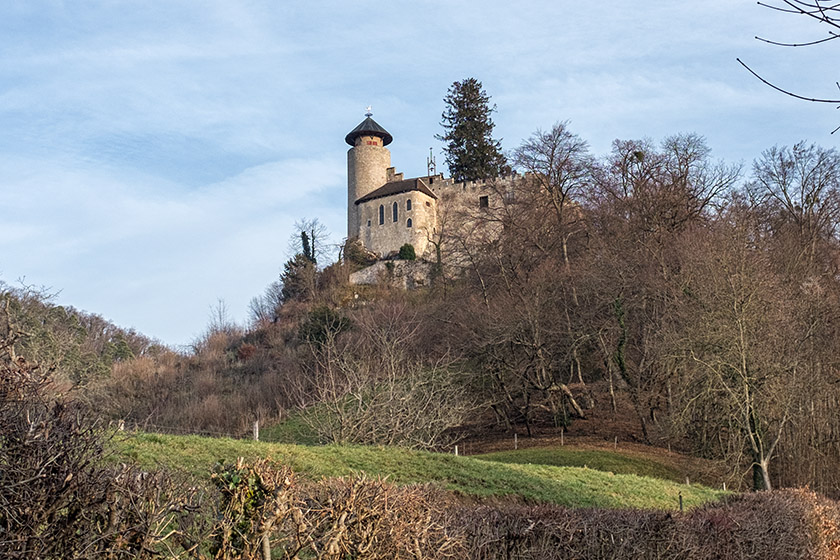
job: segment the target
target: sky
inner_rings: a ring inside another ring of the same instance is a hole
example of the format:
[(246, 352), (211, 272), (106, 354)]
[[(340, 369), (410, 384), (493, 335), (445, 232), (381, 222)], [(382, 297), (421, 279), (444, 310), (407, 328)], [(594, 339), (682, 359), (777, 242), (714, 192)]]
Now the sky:
[(0, 282), (44, 287), (58, 303), (96, 314), (176, 348), (185, 348), (203, 333), (220, 301), (238, 324), (247, 323), (249, 301), (279, 277), (296, 221), (317, 218), (331, 232), (327, 258), (334, 259), (346, 228), (346, 134), (363, 120), (366, 106), (392, 135), (392, 164), (407, 177), (425, 174), (430, 147), (444, 172), (440, 123), (445, 93), (454, 81), (477, 77), (495, 104), (495, 136), (511, 151), (536, 131), (563, 121), (588, 143), (595, 156), (607, 155), (614, 139), (662, 138), (691, 131), (704, 136), (715, 157), (748, 167), (765, 149), (804, 140), (835, 148), (839, 135), (829, 134), (840, 122), (835, 106), (801, 102), (769, 89), (737, 64), (736, 56), (779, 85), (809, 96), (836, 98), (835, 43), (795, 49), (767, 45), (753, 37), (802, 43), (826, 32), (806, 19), (762, 8), (753, 0), (647, 0), (453, 1), (142, 0), (4, 0), (0, 5)]

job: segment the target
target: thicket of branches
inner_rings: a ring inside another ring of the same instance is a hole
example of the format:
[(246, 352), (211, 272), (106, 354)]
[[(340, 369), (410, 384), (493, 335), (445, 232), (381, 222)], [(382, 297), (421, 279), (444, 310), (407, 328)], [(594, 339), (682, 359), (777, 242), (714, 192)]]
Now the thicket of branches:
[(775, 480), (783, 484), (810, 484), (830, 492), (838, 491), (838, 415), (830, 411), (840, 396), (837, 324), (840, 285), (837, 280), (838, 248), (837, 226), (840, 208), (840, 154), (807, 144), (769, 149), (758, 158), (746, 183), (739, 183), (740, 169), (713, 160), (702, 137), (680, 134), (655, 145), (647, 141), (615, 142), (611, 155), (600, 163), (592, 160), (581, 141), (561, 124), (527, 141), (515, 154), (521, 168), (532, 173), (513, 199), (500, 190), (489, 208), (476, 208), (452, 221), (464, 227), (448, 229), (449, 262), (468, 263), (464, 279), (449, 296), (459, 305), (448, 313), (449, 335), (484, 383), (491, 405), (508, 423), (529, 426), (547, 413), (559, 424), (584, 415), (592, 403), (589, 383), (604, 380), (612, 396), (619, 390), (631, 400), (642, 437), (650, 443), (680, 445), (701, 456), (724, 460), (736, 478), (751, 472), (753, 488), (771, 488)]
[(0, 465), (0, 557), (11, 559), (79, 559), (154, 558), (178, 550), (185, 553), (196, 550), (201, 540), (191, 540), (181, 529), (194, 524), (198, 500), (196, 490), (164, 472), (146, 473), (131, 466), (114, 467), (106, 463), (107, 435), (96, 417), (80, 402), (56, 395), (50, 386), (59, 367), (54, 364), (37, 364), (18, 353), (18, 346), (27, 336), (11, 319), (7, 308), (0, 308)]

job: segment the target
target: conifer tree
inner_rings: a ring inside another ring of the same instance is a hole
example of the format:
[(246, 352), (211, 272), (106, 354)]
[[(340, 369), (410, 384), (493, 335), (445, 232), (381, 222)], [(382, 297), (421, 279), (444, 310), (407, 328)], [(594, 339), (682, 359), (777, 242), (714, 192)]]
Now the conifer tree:
[(474, 78), (468, 78), (460, 82), (456, 81), (450, 87), (444, 100), (446, 107), (442, 115), (441, 123), (446, 133), (435, 137), (445, 142), (446, 161), (452, 178), (457, 181), (481, 180), (496, 177), (507, 173), (510, 169), (502, 152), (500, 140), (493, 140), (492, 135), (494, 125), (490, 114), (496, 110), (495, 105), (490, 106), (490, 98), (484, 90), (481, 82)]

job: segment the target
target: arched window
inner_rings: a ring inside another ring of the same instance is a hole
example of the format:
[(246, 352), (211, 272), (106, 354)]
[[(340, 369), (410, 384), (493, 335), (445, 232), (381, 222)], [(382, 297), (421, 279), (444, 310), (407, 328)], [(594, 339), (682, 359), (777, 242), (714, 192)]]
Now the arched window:
[(379, 225), (383, 225), (384, 223), (384, 205), (380, 205), (379, 210)]
[(412, 219), (410, 218), (408, 218), (406, 223), (406, 227), (409, 228), (413, 227), (412, 226)]
[(398, 220), (398, 203), (394, 202), (392, 207), (393, 221), (395, 224)]
[(409, 199), (407, 200), (406, 201), (406, 211), (411, 211), (412, 207), (412, 203), (410, 199)]

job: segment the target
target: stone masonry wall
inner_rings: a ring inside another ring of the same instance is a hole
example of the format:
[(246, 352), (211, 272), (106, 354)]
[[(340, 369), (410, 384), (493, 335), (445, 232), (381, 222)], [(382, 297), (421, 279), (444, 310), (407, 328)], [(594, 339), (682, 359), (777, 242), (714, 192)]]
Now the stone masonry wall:
[(370, 136), (361, 136), (356, 141), (356, 145), (348, 151), (348, 237), (352, 237), (358, 234), (360, 222), (355, 201), (385, 184), (386, 180), (386, 171), (391, 165), (390, 151), (382, 145), (381, 138)]
[[(428, 239), (436, 234), (436, 200), (416, 190), (364, 202), (358, 205), (360, 219), (359, 238), (367, 249), (385, 257), (394, 254), (404, 243), (413, 244), (417, 258), (423, 258), (429, 247)], [(397, 203), (397, 222), (393, 220), (393, 203)], [(380, 205), (383, 209), (384, 223), (380, 224)], [(412, 209), (407, 211), (407, 203), (410, 199)], [(411, 220), (411, 227), (408, 227), (408, 220)]]

